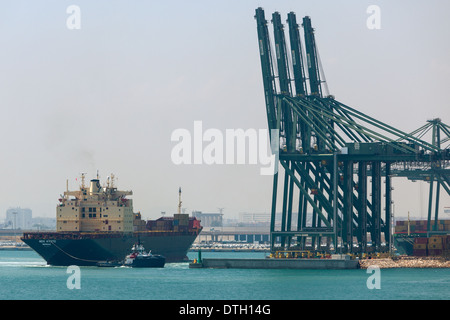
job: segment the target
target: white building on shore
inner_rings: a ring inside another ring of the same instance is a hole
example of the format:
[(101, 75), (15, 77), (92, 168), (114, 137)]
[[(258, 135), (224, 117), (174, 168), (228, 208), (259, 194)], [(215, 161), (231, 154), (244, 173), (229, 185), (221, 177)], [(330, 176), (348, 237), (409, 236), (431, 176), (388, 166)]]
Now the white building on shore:
[(9, 208), (6, 212), (5, 226), (12, 229), (22, 229), (26, 230), (31, 229), (32, 225), (32, 210), (27, 208), (23, 208), (18, 207), (14, 208)]

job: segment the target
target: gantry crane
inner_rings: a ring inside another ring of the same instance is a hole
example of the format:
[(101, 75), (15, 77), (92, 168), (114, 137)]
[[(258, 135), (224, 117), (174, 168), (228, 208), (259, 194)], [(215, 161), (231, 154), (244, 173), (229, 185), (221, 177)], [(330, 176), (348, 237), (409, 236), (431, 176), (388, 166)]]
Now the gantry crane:
[[(281, 225), (279, 229), (275, 228), (279, 172), (274, 173), (270, 229), (272, 251), (279, 250), (304, 249), (307, 245), (313, 250), (321, 250), (325, 240), (328, 251), (332, 242), (335, 252), (339, 247), (342, 252), (388, 251), (391, 246), (392, 197), (391, 178), (400, 174), (399, 165), (403, 163), (426, 163), (433, 171), (432, 177), (449, 193), (449, 167), (450, 153), (448, 148), (442, 149), (438, 137), (430, 144), (413, 133), (409, 134), (390, 126), (340, 102), (330, 95), (324, 97), (323, 82), (321, 78), (321, 66), (310, 17), (303, 17), (304, 47), (301, 43), (300, 30), (295, 13), (291, 12), (287, 15), (290, 42), (288, 47), (280, 14), (276, 11), (272, 16), (274, 47), (273, 53), (269, 31), (263, 8), (258, 8), (255, 15), (261, 64), (267, 119), (272, 139), (279, 139), (279, 163), (284, 170), (284, 179), (282, 189)], [(439, 126), (439, 130), (449, 134), (448, 126)], [(382, 201), (383, 190), (386, 197)]]

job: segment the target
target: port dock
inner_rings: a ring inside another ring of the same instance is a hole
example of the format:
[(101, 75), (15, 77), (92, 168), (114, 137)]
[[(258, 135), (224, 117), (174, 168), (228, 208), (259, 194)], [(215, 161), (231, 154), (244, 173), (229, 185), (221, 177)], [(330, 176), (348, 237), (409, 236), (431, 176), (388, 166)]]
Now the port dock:
[(219, 268), (226, 269), (230, 268), (241, 269), (359, 269), (359, 260), (350, 259), (350, 256), (340, 255), (332, 255), (332, 259), (318, 259), (314, 258), (310, 259), (306, 258), (289, 259), (275, 258), (249, 259), (209, 258), (203, 259), (199, 262), (195, 261), (188, 266), (191, 268)]

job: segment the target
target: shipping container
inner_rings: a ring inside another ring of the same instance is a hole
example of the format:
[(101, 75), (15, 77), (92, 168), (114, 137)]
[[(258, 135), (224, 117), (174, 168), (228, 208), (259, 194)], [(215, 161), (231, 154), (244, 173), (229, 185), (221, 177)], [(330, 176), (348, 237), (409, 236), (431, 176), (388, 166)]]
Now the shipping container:
[(408, 230), (407, 226), (396, 226), (395, 228), (395, 232), (407, 232)]
[(442, 244), (444, 238), (440, 236), (432, 236), (431, 238), (430, 236), (428, 243), (432, 244), (436, 244), (437, 243)]
[(427, 256), (427, 250), (425, 249), (414, 249), (413, 251), (413, 255), (416, 256), (423, 257)]
[(438, 249), (442, 250), (443, 248), (443, 244), (441, 243), (429, 243), (427, 248), (430, 249)]
[(441, 249), (428, 249), (428, 256), (441, 256), (443, 254), (443, 250)]
[(195, 218), (194, 218), (189, 221), (191, 222), (192, 220), (192, 226), (189, 227), (191, 228), (197, 229), (201, 228), (201, 223), (200, 223), (201, 221)]
[(424, 238), (415, 238), (415, 243), (420, 244), (427, 244), (428, 242), (428, 238), (422, 237)]

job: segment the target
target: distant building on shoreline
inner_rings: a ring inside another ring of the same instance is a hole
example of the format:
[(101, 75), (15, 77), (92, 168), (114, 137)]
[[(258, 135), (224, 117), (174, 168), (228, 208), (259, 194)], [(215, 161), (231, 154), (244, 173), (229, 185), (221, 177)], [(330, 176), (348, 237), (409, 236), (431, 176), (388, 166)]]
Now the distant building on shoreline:
[(6, 212), (6, 218), (4, 221), (4, 223), (0, 222), (0, 229), (6, 229), (29, 230), (56, 230), (56, 218), (38, 217), (32, 217), (32, 210), (28, 208), (12, 207), (14, 208), (9, 208)]
[(271, 217), (270, 213), (254, 213), (242, 212), (240, 213), (239, 214), (239, 223), (242, 224), (246, 225), (251, 224), (249, 225), (256, 224), (269, 224), (271, 219)]
[(12, 229), (22, 229), (26, 230), (31, 229), (32, 225), (32, 210), (27, 208), (23, 208), (17, 207), (15, 208), (11, 208), (6, 211), (6, 213), (5, 226)]
[(204, 227), (222, 227), (223, 225), (223, 214), (221, 213), (204, 213), (200, 211), (193, 211), (192, 213), (192, 217), (194, 217), (201, 221), (201, 225)]

